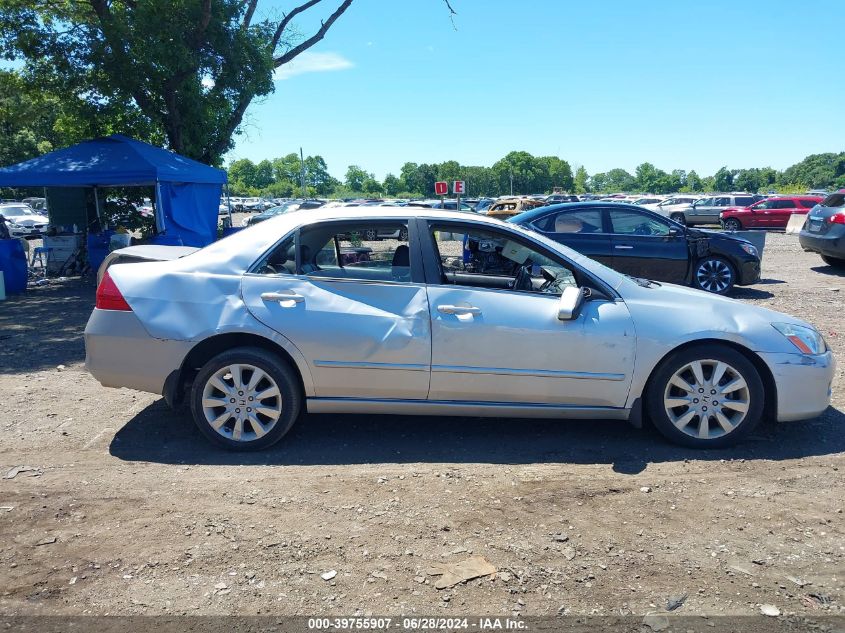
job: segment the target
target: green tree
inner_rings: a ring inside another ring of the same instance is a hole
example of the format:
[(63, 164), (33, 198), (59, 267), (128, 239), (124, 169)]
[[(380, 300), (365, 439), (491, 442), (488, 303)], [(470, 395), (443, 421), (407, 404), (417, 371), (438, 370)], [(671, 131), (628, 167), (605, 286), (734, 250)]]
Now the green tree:
[(685, 184), (684, 189), (690, 192), (700, 192), (704, 190), (703, 184), (701, 179), (695, 170), (691, 170), (687, 175)]
[(265, 159), (259, 162), (255, 167), (254, 186), (259, 189), (264, 189), (273, 183), (273, 167), (271, 162)]
[(311, 0), (290, 8), (280, 19), (271, 19), (268, 11), (256, 11), (259, 0), (89, 0), (45, 2), (41, 0), (3, 0), (0, 15), (0, 51), (6, 58), (23, 61), (24, 75), (37, 87), (85, 102), (92, 110), (108, 106), (124, 112), (128, 118), (145, 118), (153, 128), (164, 134), (171, 149), (210, 164), (219, 164), (222, 155), (230, 148), (251, 100), (274, 91), (273, 70), (289, 63), (320, 40), (353, 1), (340, 0), (310, 36), (300, 36), (292, 20), (324, 0)]
[(363, 169), (356, 165), (350, 165), (347, 170), (345, 178), (345, 184), (352, 192), (364, 192), (364, 182), (372, 177)]
[(540, 192), (551, 193), (554, 187), (559, 187), (566, 191), (572, 191), (574, 184), (574, 180), (572, 170), (570, 164), (566, 161), (555, 156), (547, 156), (536, 159), (545, 171), (538, 182), (535, 182), (534, 187), (538, 193)]
[(733, 176), (732, 172), (723, 166), (716, 173), (713, 177), (713, 190), (720, 192), (727, 192), (733, 190)]
[(402, 190), (402, 181), (393, 174), (388, 173), (384, 179), (383, 190), (385, 194), (392, 197), (396, 197)]
[(228, 177), (231, 182), (238, 183), (244, 187), (253, 188), (256, 186), (256, 173), (257, 169), (255, 164), (249, 158), (245, 158), (234, 161), (228, 168)]
[(668, 191), (671, 186), (667, 173), (646, 162), (639, 165), (636, 169), (636, 182), (635, 187), (640, 191), (646, 193), (664, 193)]
[(574, 191), (577, 195), (589, 192), (589, 176), (583, 165), (582, 165), (577, 168), (574, 178)]

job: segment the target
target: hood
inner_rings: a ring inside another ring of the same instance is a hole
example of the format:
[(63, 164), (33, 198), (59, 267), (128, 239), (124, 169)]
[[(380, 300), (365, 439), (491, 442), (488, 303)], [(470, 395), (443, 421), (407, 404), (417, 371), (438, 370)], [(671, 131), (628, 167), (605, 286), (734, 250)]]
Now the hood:
[(7, 218), (7, 221), (9, 221), (20, 226), (32, 226), (36, 224), (46, 224), (49, 222), (49, 218), (39, 215), (29, 215), (27, 216), (22, 216), (15, 218)]

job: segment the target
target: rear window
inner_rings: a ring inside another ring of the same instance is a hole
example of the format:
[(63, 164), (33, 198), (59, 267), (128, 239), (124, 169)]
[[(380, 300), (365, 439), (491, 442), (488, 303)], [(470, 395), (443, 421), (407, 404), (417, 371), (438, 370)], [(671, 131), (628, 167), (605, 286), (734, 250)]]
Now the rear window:
[(549, 215), (535, 222), (534, 226), (540, 231), (550, 233), (602, 233), (602, 222), (600, 209), (584, 209), (583, 210), (567, 211)]
[(803, 199), (799, 201), (800, 206), (804, 208), (808, 208), (808, 209), (812, 208), (818, 204), (818, 202), (811, 200), (809, 200)]
[(828, 195), (821, 204), (826, 207), (841, 207), (845, 206), (845, 192), (839, 192)]

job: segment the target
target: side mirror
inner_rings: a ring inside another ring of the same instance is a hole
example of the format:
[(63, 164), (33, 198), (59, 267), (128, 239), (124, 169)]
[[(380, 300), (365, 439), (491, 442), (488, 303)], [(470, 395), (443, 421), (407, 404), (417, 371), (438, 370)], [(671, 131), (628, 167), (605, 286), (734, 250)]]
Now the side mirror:
[(564, 321), (572, 320), (576, 318), (580, 312), (585, 296), (584, 289), (574, 286), (569, 286), (564, 289), (559, 302), (558, 311), (558, 319)]
[(681, 234), (682, 233), (681, 229), (680, 229), (676, 227), (670, 227), (668, 233), (669, 237), (675, 237)]

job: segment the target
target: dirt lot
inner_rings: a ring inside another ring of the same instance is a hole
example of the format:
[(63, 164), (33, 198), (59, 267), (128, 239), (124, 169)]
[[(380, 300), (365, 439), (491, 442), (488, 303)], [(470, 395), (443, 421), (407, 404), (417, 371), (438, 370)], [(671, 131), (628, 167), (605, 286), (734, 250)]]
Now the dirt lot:
[[(93, 303), (94, 287), (73, 281), (33, 290), (0, 306), (0, 614), (500, 614), (639, 614), (666, 609), (667, 600), (688, 595), (678, 614), (757, 614), (766, 603), (789, 615), (845, 614), (845, 460), (845, 379), (838, 369), (833, 407), (817, 421), (764, 426), (749, 442), (729, 451), (697, 452), (668, 446), (651, 430), (638, 431), (623, 423), (306, 415), (287, 439), (265, 454), (226, 454), (206, 443), (188, 421), (169, 411), (160, 398), (139, 392), (103, 389), (84, 370), (82, 331)], [(845, 278), (799, 248), (795, 236), (768, 235), (762, 283), (736, 292), (739, 299), (801, 316), (819, 327), (842, 361), (845, 357)], [(499, 570), (499, 574), (441, 591), (427, 572), (433, 565), (457, 562), (480, 554)]]

